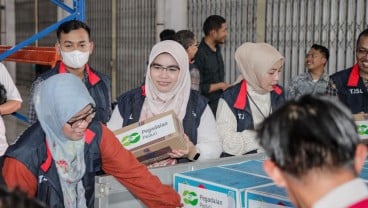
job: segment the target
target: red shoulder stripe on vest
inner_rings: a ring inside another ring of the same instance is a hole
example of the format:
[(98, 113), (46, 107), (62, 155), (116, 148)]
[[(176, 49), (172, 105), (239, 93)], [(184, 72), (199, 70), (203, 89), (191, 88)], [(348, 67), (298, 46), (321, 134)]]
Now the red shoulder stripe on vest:
[(91, 70), (88, 64), (86, 64), (86, 68), (88, 73), (88, 78), (91, 85), (94, 85), (100, 81), (100, 77)]
[[(88, 64), (86, 64), (86, 68), (88, 75), (88, 79), (91, 85), (94, 85), (100, 81), (100, 77), (91, 70)], [(65, 64), (62, 62), (60, 62), (59, 67), (59, 71), (60, 75), (61, 73), (65, 73), (67, 72)]]
[(45, 161), (43, 161), (45, 162), (41, 164), (41, 169), (45, 172), (47, 172), (51, 165), (52, 159), (51, 153), (48, 145), (46, 141), (45, 140), (46, 145), (45, 143), (47, 151), (47, 157)]
[(90, 144), (92, 141), (95, 135), (95, 132), (91, 131), (93, 130), (87, 129), (86, 128), (85, 137), (85, 142), (88, 144)]
[(145, 85), (142, 85), (141, 88), (142, 92), (142, 96), (146, 96), (145, 87)]
[(282, 92), (282, 90), (279, 86), (275, 85), (273, 86), (273, 90), (274, 90), (276, 94), (280, 95)]
[(242, 81), (238, 95), (236, 100), (233, 106), (233, 107), (237, 109), (244, 110), (246, 105), (247, 99), (246, 100), (247, 96), (247, 87), (246, 82), (247, 81), (243, 80)]
[(352, 69), (351, 73), (350, 73), (348, 81), (347, 86), (351, 87), (355, 87), (359, 84), (358, 83), (360, 77), (359, 72), (359, 68), (358, 64), (355, 64)]
[(62, 62), (60, 62), (59, 67), (59, 74), (66, 73), (67, 72), (66, 69), (65, 64)]
[(364, 199), (348, 207), (351, 208), (368, 208), (368, 198), (367, 198), (365, 199)]

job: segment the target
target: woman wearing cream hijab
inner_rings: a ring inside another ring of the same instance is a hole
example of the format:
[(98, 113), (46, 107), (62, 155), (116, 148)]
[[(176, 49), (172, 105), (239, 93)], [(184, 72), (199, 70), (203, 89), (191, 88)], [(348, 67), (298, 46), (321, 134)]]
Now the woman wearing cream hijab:
[(115, 130), (138, 121), (144, 120), (158, 114), (172, 110), (177, 114), (178, 118), (182, 121), (188, 144), (187, 150), (174, 150), (169, 154), (172, 159), (161, 163), (161, 165), (175, 164), (177, 162), (187, 162), (194, 159), (203, 160), (218, 158), (222, 152), (222, 148), (218, 134), (216, 130), (216, 121), (207, 103), (206, 99), (191, 89), (190, 73), (188, 69), (189, 62), (187, 53), (183, 47), (175, 41), (167, 40), (158, 43), (152, 48), (149, 59), (146, 76), (145, 85), (122, 94), (117, 100), (118, 105), (114, 110), (111, 118), (107, 125), (111, 130)]
[(240, 155), (248, 153), (255, 153), (259, 146), (255, 140), (256, 134), (254, 130), (256, 126), (260, 123), (276, 108), (284, 102), (284, 96), (281, 87), (277, 85), (282, 67), (284, 62), (284, 58), (275, 48), (268, 44), (264, 43), (244, 43), (235, 51), (235, 59), (240, 73), (242, 77), (241, 81), (225, 91), (219, 102), (217, 113), (217, 125), (219, 130), (220, 136), (223, 140), (223, 146), (224, 152), (223, 156), (236, 155)]

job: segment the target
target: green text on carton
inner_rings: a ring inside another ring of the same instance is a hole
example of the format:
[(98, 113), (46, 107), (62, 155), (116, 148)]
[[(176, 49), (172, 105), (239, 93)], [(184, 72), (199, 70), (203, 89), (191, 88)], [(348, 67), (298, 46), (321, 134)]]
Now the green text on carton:
[(150, 122), (125, 132), (118, 135), (115, 136), (117, 136), (119, 140), (126, 149), (130, 150), (163, 137), (170, 134), (175, 133), (176, 131), (174, 124), (173, 118), (170, 114), (161, 118), (154, 121), (155, 122)]

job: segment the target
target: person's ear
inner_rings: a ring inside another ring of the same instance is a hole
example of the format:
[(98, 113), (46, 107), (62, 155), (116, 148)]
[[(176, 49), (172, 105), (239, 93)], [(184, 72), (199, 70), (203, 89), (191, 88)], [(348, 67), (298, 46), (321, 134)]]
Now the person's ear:
[(92, 41), (90, 41), (90, 45), (89, 50), (90, 54), (92, 54), (94, 47), (94, 42)]
[(263, 164), (263, 167), (265, 171), (275, 183), (277, 185), (281, 187), (286, 187), (286, 181), (284, 176), (280, 168), (278, 167), (277, 167), (275, 163), (270, 160), (265, 160)]
[(363, 166), (365, 162), (367, 155), (367, 146), (364, 144), (358, 144), (355, 151), (354, 163), (354, 167), (356, 171), (358, 174), (360, 173)]
[(327, 65), (327, 58), (324, 57), (322, 58), (324, 66)]
[(58, 56), (61, 57), (60, 50), (61, 50), (60, 45), (59, 41), (58, 43), (57, 41), (55, 44), (55, 49)]

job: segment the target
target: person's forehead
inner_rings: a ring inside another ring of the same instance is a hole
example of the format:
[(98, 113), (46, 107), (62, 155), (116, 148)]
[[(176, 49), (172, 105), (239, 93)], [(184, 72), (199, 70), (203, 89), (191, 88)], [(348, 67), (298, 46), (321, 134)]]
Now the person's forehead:
[(228, 26), (226, 22), (225, 22), (221, 24), (221, 26), (220, 30), (228, 29), (227, 28)]
[(313, 48), (311, 48), (308, 53), (309, 54), (321, 54), (321, 52), (320, 51)]
[(92, 107), (90, 104), (86, 106), (73, 116), (73, 117), (77, 117), (83, 115), (84, 115), (89, 112), (92, 108)]
[(359, 47), (361, 47), (368, 48), (368, 36), (363, 36), (359, 39), (358, 46)]
[(87, 31), (82, 28), (76, 30), (72, 30), (68, 33), (61, 32), (60, 35), (60, 41), (63, 42), (82, 42), (89, 41), (89, 39)]

